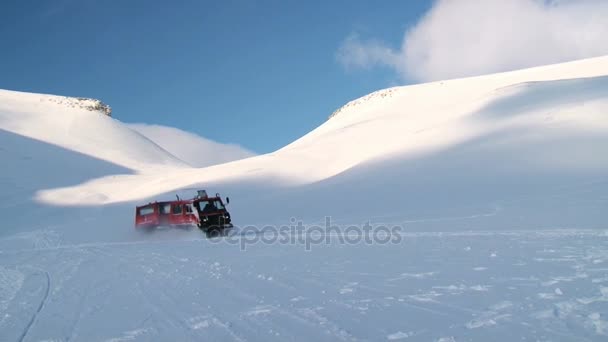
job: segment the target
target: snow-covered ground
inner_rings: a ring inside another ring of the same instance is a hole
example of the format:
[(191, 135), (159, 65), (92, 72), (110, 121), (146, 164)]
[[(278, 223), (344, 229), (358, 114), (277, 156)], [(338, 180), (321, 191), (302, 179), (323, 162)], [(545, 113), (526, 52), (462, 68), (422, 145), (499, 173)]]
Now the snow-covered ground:
[[(198, 140), (164, 127), (160, 135), (135, 130), (103, 114), (83, 108), (69, 98), (0, 91), (0, 188), (0, 214), (4, 218), (0, 235), (0, 341), (259, 340), (354, 340), (485, 341), (489, 340), (602, 341), (608, 337), (608, 152), (608, 56), (582, 61), (487, 76), (381, 90), (347, 104), (316, 130), (276, 152), (203, 168), (193, 168), (191, 157), (177, 155), (170, 133), (193, 142)], [(228, 237), (208, 240), (196, 230), (163, 230), (143, 235), (132, 228), (135, 204), (153, 199), (189, 195), (196, 186), (231, 196), (230, 210), (237, 226)]]
[(427, 341), (444, 339), (485, 341), (492, 340), (527, 340), (556, 341), (605, 340), (608, 329), (607, 309), (608, 303), (608, 234), (600, 231), (554, 230), (431, 234), (427, 233), (406, 233), (400, 243), (388, 245), (341, 245), (336, 236), (334, 244), (314, 246), (307, 252), (304, 245), (255, 244), (242, 251), (238, 245), (195, 238), (184, 239), (111, 243), (63, 244), (56, 230), (16, 236), (9, 243), (33, 242), (30, 247), (2, 252), (0, 310), (5, 313), (0, 320), (2, 341), (25, 340), (81, 341), (170, 340), (392, 340), (401, 339)]

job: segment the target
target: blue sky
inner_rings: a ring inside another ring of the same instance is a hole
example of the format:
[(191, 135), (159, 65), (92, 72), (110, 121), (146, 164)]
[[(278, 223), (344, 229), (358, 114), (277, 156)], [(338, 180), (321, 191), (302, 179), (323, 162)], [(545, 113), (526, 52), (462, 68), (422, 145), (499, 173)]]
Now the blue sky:
[(258, 153), (275, 150), (305, 134), (323, 122), (333, 111), (348, 101), (378, 89), (407, 82), (388, 68), (379, 68), (373, 72), (345, 68), (336, 59), (336, 53), (345, 39), (354, 33), (367, 37), (378, 37), (391, 44), (399, 45), (408, 26), (413, 24), (431, 5), (431, 1), (303, 1), (287, 0), (261, 1), (249, 0), (227, 1), (125, 1), (59, 0), (55, 1), (5, 0), (0, 5), (0, 39), (3, 43), (0, 58), (0, 88), (13, 90), (99, 98), (113, 107), (113, 116), (124, 122), (140, 122), (178, 127), (217, 141), (237, 143)]
[(291, 142), (323, 123), (332, 112), (349, 101), (379, 89), (397, 85), (485, 74), (608, 54), (608, 0), (387, 0), (383, 1), (315, 0), (224, 0), (220, 1), (186, 0), (171, 1), (134, 0), (4, 0), (0, 4), (0, 88), (62, 95), (98, 98), (112, 106), (114, 117), (124, 122), (167, 125), (186, 130), (216, 141), (237, 143), (257, 153), (270, 152)]

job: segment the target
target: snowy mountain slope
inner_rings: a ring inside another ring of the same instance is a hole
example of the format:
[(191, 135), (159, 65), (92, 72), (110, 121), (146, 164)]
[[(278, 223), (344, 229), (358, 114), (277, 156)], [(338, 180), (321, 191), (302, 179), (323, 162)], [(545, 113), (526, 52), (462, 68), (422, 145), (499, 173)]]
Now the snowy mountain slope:
[[(474, 121), (477, 112), (492, 111), (491, 104), (507, 112), (519, 113), (522, 125), (538, 124), (539, 114), (532, 109), (516, 104), (517, 99), (522, 104), (538, 101), (538, 89), (544, 86), (529, 82), (546, 82), (548, 88), (543, 99), (546, 106), (559, 107), (575, 102), (583, 103), (592, 100), (603, 101), (608, 91), (605, 79), (589, 80), (580, 80), (581, 86), (575, 82), (563, 84), (562, 90), (558, 85), (553, 87), (551, 81), (570, 79), (579, 79), (606, 76), (608, 72), (608, 57), (593, 59), (493, 75), (388, 89), (373, 93), (348, 105), (326, 123), (302, 138), (285, 147), (283, 151), (295, 151), (316, 158), (316, 162), (324, 164), (324, 168), (317, 168), (318, 178), (322, 179), (338, 173), (362, 162), (394, 154), (413, 155), (433, 151), (486, 134), (488, 130), (499, 129), (506, 122), (498, 120), (481, 122)], [(352, 150), (347, 143), (364, 138), (364, 143)], [(580, 98), (564, 97), (563, 93), (569, 93), (571, 87)], [(319, 146), (332, 146), (331, 153), (320, 153)], [(589, 117), (581, 117), (581, 125), (595, 125), (586, 121)], [(602, 116), (590, 120), (605, 122)], [(555, 120), (567, 120), (558, 115), (554, 115)], [(508, 100), (517, 96), (515, 101)], [(586, 93), (589, 88), (595, 90)]]
[[(68, 204), (83, 203), (79, 194), (83, 189), (103, 193), (108, 203), (133, 200), (202, 182), (206, 184), (249, 181), (261, 178), (272, 179), (290, 186), (296, 186), (326, 180), (359, 165), (386, 159), (414, 159), (440, 153), (462, 144), (513, 130), (537, 131), (535, 142), (554, 139), (577, 142), (571, 137), (593, 133), (604, 137), (608, 123), (605, 115), (607, 104), (608, 84), (608, 56), (587, 60), (494, 75), (388, 89), (371, 94), (348, 105), (324, 124), (305, 136), (280, 150), (273, 153), (200, 170), (181, 170), (157, 177), (124, 176), (119, 179), (99, 179), (74, 187), (40, 192), (39, 198), (49, 203)], [(559, 159), (550, 148), (528, 157), (538, 167), (543, 166), (550, 168), (566, 163), (572, 157), (581, 158), (577, 148), (567, 150), (575, 155)], [(606, 166), (606, 155), (589, 152), (587, 160), (578, 160), (577, 168)], [(137, 184), (141, 192), (129, 191), (128, 195), (121, 191), (128, 184)], [(598, 151), (602, 144), (584, 146), (585, 151)], [(524, 142), (513, 138), (512, 143), (524, 146)], [(528, 165), (518, 163), (523, 169)]]
[(127, 124), (128, 127), (138, 132), (151, 140), (176, 157), (194, 167), (204, 167), (246, 158), (254, 156), (254, 153), (234, 144), (221, 144), (189, 132), (183, 131), (176, 128), (157, 125), (139, 124)]
[[(608, 335), (608, 252), (608, 158), (604, 152), (608, 146), (608, 57), (496, 75), (384, 90), (353, 102), (312, 133), (273, 153), (200, 169), (172, 166), (134, 174), (119, 162), (128, 156), (131, 166), (149, 165), (148, 153), (105, 151), (108, 162), (90, 149), (92, 156), (44, 143), (58, 136), (25, 137), (3, 117), (0, 135), (0, 156), (4, 162), (0, 177), (0, 207), (0, 335), (0, 341), (189, 341), (212, 340), (265, 341), (304, 340), (510, 341), (515, 340), (604, 341)], [(173, 197), (176, 189), (192, 186), (231, 196), (230, 210), (237, 226), (234, 235), (221, 239), (206, 239), (196, 230), (164, 230), (142, 235), (132, 229), (134, 202)], [(371, 241), (356, 238), (368, 221), (374, 235), (384, 227), (397, 227), (388, 243), (379, 235)], [(301, 220), (309, 235), (289, 230), (281, 241), (273, 227), (294, 225)], [(81, 138), (67, 135), (73, 144)], [(112, 127), (103, 132), (112, 138)]]
[(34, 199), (36, 192), (43, 188), (67, 186), (93, 178), (118, 174), (128, 174), (132, 171), (124, 167), (40, 141), (32, 139), (2, 130), (0, 130), (0, 158), (3, 162), (0, 174), (0, 215), (11, 218), (2, 225), (1, 233), (5, 234), (23, 231), (26, 227), (30, 230), (45, 226), (49, 217), (63, 216), (64, 211), (37, 203)]
[(35, 139), (81, 153), (138, 171), (145, 170), (155, 167), (182, 167), (187, 165), (143, 136), (129, 129), (117, 121), (102, 113), (89, 108), (78, 99), (74, 98), (0, 90), (0, 129)]

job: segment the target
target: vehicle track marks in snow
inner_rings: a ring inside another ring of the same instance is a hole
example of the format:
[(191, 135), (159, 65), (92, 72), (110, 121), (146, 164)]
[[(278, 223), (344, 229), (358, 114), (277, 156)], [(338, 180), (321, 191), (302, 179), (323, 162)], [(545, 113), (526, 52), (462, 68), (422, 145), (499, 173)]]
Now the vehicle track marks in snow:
[(44, 271), (38, 274), (43, 274), (46, 282), (46, 287), (44, 291), (43, 297), (38, 306), (36, 310), (20, 336), (17, 341), (22, 342), (25, 338), (34, 324), (38, 315), (43, 309), (49, 296), (51, 283), (49, 272)]
[(76, 317), (70, 327), (69, 332), (66, 338), (66, 342), (70, 341), (76, 336), (78, 329), (80, 323), (84, 315), (83, 311), (85, 310), (85, 305), (91, 293), (91, 289), (93, 286), (92, 281), (89, 281), (83, 294), (79, 296), (76, 313), (77, 311)]
[(220, 327), (226, 331), (230, 336), (230, 338), (234, 341), (243, 342), (247, 340), (235, 332), (234, 330), (231, 323), (222, 321), (215, 317), (212, 320), (213, 324)]

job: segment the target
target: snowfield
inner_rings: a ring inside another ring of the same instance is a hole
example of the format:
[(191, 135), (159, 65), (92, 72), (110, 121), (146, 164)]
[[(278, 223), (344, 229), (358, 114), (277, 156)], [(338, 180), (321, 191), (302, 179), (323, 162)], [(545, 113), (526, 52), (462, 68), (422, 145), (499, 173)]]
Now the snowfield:
[(2, 332), (3, 340), (80, 340), (84, 341), (167, 340), (394, 340), (398, 339), (434, 341), (444, 338), (459, 340), (552, 340), (556, 341), (605, 340), (608, 329), (606, 310), (608, 303), (608, 235), (602, 231), (557, 230), (427, 234), (408, 233), (401, 243), (392, 245), (342, 245), (338, 243), (314, 247), (309, 252), (299, 245), (255, 244), (243, 252), (237, 246), (194, 237), (152, 242), (64, 244), (55, 233), (48, 231), (14, 237), (8, 244), (19, 244), (31, 239), (37, 245), (2, 253)]
[[(168, 127), (129, 126), (65, 97), (0, 91), (0, 188), (0, 213), (5, 219), (0, 230), (0, 341), (162, 341), (235, 340), (239, 341), (300, 340), (509, 341), (605, 341), (608, 337), (608, 62), (608, 56), (488, 76), (385, 89), (348, 103), (316, 130), (273, 153), (255, 156), (235, 146), (214, 145), (203, 139)], [(193, 187), (231, 196), (229, 208), (237, 227), (226, 237), (209, 239), (195, 229), (160, 230), (148, 235), (133, 229), (134, 206), (147, 201), (193, 195)], [(176, 141), (200, 148), (182, 150)]]

